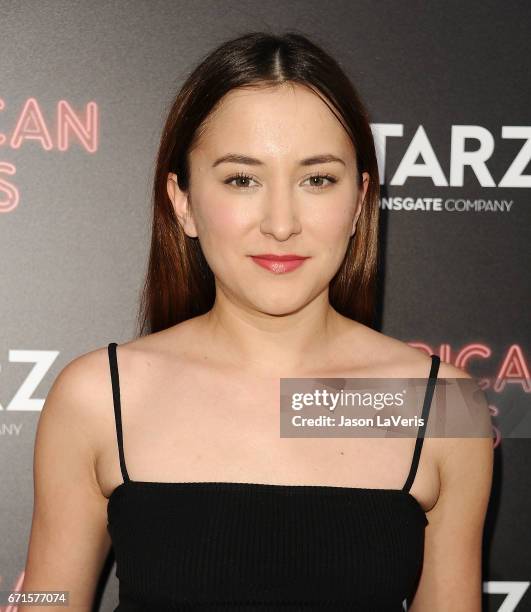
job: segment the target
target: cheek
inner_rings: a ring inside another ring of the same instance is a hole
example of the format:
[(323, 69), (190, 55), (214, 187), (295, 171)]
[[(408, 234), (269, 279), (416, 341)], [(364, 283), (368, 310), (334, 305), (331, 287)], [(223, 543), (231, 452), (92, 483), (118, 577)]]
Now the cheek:
[(201, 200), (201, 206), (197, 207), (195, 216), (198, 233), (203, 251), (208, 260), (225, 259), (219, 257), (219, 253), (224, 253), (228, 255), (236, 249), (243, 247), (244, 242), (243, 238), (249, 226), (249, 217), (244, 206), (239, 203), (235, 203), (233, 198), (224, 198), (216, 194)]
[(334, 258), (345, 255), (341, 252), (346, 248), (352, 229), (352, 225), (354, 210), (346, 204), (342, 205), (336, 202), (330, 205), (313, 210), (312, 218), (307, 223), (311, 223), (312, 233), (317, 244), (322, 244), (328, 254)]

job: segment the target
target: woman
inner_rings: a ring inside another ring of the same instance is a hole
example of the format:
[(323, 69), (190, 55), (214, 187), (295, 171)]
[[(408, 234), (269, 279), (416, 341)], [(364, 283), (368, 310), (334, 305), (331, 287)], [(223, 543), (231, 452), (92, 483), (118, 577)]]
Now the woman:
[(40, 419), (35, 450), (35, 504), (24, 589), (68, 590), (71, 604), (89, 610), (101, 569), (112, 543), (116, 556), (121, 610), (246, 609), (365, 610), (402, 610), (404, 601), (412, 611), (480, 611), (481, 588), (481, 538), (491, 481), (492, 447), (491, 439), (397, 438), (291, 438), (278, 436), (279, 378), (312, 377), (422, 378), (426, 383), (423, 413), (427, 417), (436, 377), (471, 378), (467, 373), (372, 329), (377, 253), (379, 179), (373, 140), (366, 111), (346, 75), (329, 55), (302, 35), (251, 33), (221, 45), (196, 68), (177, 95), (163, 131), (154, 182), (154, 217), (149, 269), (142, 302), (139, 338), (84, 354), (67, 365), (53, 383)]

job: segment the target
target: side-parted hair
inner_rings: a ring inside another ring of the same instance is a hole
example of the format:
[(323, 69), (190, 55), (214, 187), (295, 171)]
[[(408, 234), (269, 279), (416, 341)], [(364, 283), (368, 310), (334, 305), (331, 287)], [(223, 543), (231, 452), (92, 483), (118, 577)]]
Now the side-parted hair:
[(227, 93), (238, 88), (274, 87), (288, 82), (308, 87), (323, 100), (341, 123), (351, 139), (356, 156), (358, 187), (362, 187), (362, 172), (369, 172), (370, 181), (354, 235), (350, 239), (343, 262), (329, 285), (329, 299), (331, 306), (342, 315), (367, 325), (373, 325), (375, 305), (379, 208), (379, 178), (374, 142), (367, 112), (353, 84), (338, 63), (325, 51), (302, 34), (291, 31), (281, 35), (259, 32), (252, 32), (227, 41), (208, 54), (189, 75), (172, 103), (161, 136), (154, 175), (152, 233), (147, 273), (141, 294), (138, 321), (140, 335), (157, 332), (210, 310), (214, 303), (215, 289), (214, 275), (205, 258), (198, 239), (186, 235), (177, 219), (167, 191), (168, 173), (176, 172), (179, 189), (189, 191), (190, 170), (189, 155), (203, 132), (209, 116)]

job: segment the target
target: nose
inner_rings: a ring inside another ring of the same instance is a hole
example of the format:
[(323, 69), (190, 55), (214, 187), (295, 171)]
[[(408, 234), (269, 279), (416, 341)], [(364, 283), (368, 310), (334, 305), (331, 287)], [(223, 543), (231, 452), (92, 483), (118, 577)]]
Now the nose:
[(279, 241), (284, 241), (288, 239), (293, 235), (301, 232), (301, 224), (299, 214), (298, 205), (295, 198), (289, 193), (287, 189), (277, 189), (275, 192), (270, 194), (264, 206), (262, 219), (260, 225), (260, 229), (263, 234), (272, 236)]

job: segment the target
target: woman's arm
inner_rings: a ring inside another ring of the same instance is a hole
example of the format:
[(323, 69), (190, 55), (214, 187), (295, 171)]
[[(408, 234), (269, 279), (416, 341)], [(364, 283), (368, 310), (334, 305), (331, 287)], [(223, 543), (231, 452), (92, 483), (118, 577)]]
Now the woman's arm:
[[(102, 423), (97, 417), (98, 396), (104, 396), (104, 386), (109, 382), (103, 378), (102, 363), (103, 351), (99, 350), (79, 357), (67, 365), (57, 377), (47, 397), (38, 423), (34, 452), (34, 504), (23, 591), (53, 590), (69, 592), (69, 606), (77, 610), (90, 610), (100, 572), (111, 545), (106, 526), (107, 521), (106, 512), (107, 498), (102, 494), (95, 475), (95, 446), (98, 425)], [(56, 611), (65, 610), (65, 606), (37, 606), (39, 610)], [(18, 606), (19, 612), (32, 612), (36, 606)]]
[[(427, 515), (429, 521), (426, 530), (424, 565), (417, 591), (407, 612), (480, 612), (482, 592), (482, 545), (484, 521), (490, 496), (493, 470), (493, 440), (489, 437), (440, 438), (444, 452), (439, 465), (441, 487), (438, 501)], [(488, 405), (483, 394), (481, 409), (483, 413), (481, 418), (490, 420)], [(449, 371), (445, 363), (445, 377), (456, 377), (456, 370)], [(470, 377), (459, 370), (457, 377)]]

